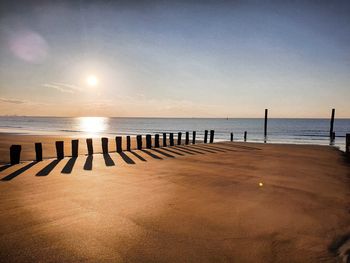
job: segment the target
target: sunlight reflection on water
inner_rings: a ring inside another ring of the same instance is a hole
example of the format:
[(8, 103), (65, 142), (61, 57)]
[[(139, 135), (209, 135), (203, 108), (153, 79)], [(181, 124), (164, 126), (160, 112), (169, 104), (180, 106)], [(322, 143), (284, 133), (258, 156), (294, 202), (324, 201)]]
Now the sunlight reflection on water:
[(78, 118), (79, 126), (79, 130), (80, 130), (88, 134), (89, 135), (97, 135), (97, 134), (105, 132), (108, 128), (108, 118), (104, 117), (80, 117)]

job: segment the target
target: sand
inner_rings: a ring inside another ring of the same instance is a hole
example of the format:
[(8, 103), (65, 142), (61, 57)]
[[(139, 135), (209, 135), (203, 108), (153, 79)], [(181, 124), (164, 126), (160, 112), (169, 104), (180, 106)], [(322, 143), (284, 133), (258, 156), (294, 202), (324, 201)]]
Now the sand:
[(58, 162), (52, 159), (37, 163), (26, 162), (12, 167), (2, 166), (0, 174), (0, 254), (1, 262), (209, 262), (339, 262), (341, 253), (346, 254), (350, 230), (350, 211), (349, 164), (342, 152), (328, 146), (308, 146), (238, 143), (217, 143), (213, 144), (172, 147), (143, 151), (126, 152), (121, 155), (112, 152), (108, 155), (96, 154), (92, 158), (82, 155), (76, 159), (66, 158)]

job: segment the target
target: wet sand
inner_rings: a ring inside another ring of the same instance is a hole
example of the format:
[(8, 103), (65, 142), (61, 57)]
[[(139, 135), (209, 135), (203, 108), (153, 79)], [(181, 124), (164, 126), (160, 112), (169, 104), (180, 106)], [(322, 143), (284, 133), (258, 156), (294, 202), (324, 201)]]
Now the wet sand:
[(215, 143), (128, 152), (122, 154), (112, 153), (108, 155), (96, 154), (92, 158), (81, 154), (77, 159), (67, 158), (58, 162), (52, 159), (37, 163), (27, 162), (14, 166), (0, 168), (0, 254), (1, 262), (235, 262), (338, 262), (337, 253), (346, 253), (345, 245), (350, 233), (350, 179), (349, 164), (342, 152), (330, 147), (241, 143)]

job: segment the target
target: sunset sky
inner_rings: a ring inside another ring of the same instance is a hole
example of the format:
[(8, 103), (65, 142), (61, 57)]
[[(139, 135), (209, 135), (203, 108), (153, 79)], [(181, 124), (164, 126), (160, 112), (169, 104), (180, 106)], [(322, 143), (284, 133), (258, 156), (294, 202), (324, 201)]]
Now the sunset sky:
[(231, 117), (262, 117), (264, 108), (270, 108), (270, 117), (329, 117), (331, 107), (337, 108), (337, 117), (350, 117), (350, 4), (345, 1), (284, 1), (182, 1), (47, 1), (0, 1), (0, 115), (108, 116)]

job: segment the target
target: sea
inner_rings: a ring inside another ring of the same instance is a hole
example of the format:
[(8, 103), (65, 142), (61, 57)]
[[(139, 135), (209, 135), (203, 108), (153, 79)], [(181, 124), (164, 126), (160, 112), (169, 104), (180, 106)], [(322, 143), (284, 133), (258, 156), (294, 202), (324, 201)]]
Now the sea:
[[(234, 134), (234, 141), (243, 141), (245, 130), (247, 133), (247, 142), (265, 142), (264, 133), (264, 119), (260, 118), (141, 118), (107, 117), (34, 117), (4, 116), (0, 118), (0, 132), (4, 133), (8, 133), (42, 135), (60, 135), (76, 137), (90, 137), (122, 135), (153, 134), (185, 132), (189, 131), (192, 137), (192, 131), (196, 131), (198, 140), (203, 139), (205, 130), (215, 130), (215, 141), (229, 141), (231, 132)], [(346, 133), (350, 133), (350, 119), (335, 119), (334, 124), (335, 140), (331, 141), (329, 137), (330, 123), (330, 119), (303, 119), (281, 118), (268, 118), (266, 143), (273, 143), (303, 144), (326, 145), (330, 145), (337, 147), (341, 150), (345, 151), (345, 139)]]

